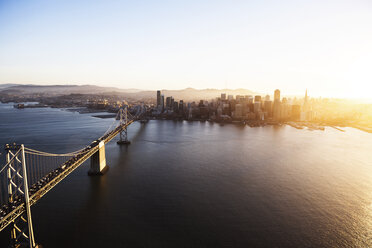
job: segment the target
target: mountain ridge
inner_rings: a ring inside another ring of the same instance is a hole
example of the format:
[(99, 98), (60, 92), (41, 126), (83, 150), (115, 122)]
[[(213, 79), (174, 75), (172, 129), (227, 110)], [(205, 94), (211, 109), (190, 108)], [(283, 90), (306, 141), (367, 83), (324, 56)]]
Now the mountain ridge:
[[(107, 87), (87, 84), (85, 85), (75, 85), (65, 84), (47, 85), (25, 84), (13, 84), (1, 85), (0, 83), (0, 94), (21, 95), (33, 95), (35, 94), (47, 96), (56, 96), (74, 94), (100, 94), (105, 95), (112, 94), (117, 95), (117, 94), (135, 99), (143, 99), (156, 98), (156, 90), (144, 90), (131, 88), (125, 89), (114, 87)], [(171, 96), (177, 100), (187, 100), (212, 99), (220, 96), (221, 93), (226, 93), (226, 95), (252, 95), (257, 93), (247, 89), (197, 89), (189, 87), (188, 88), (176, 90), (169, 90), (165, 89), (161, 90), (165, 97)]]

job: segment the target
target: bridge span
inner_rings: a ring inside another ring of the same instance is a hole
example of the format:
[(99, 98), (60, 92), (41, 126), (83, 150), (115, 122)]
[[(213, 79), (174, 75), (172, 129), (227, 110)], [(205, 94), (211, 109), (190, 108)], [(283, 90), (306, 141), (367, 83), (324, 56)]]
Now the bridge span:
[[(89, 175), (103, 175), (108, 169), (105, 157), (105, 145), (113, 139), (119, 134), (120, 138), (117, 144), (129, 144), (127, 137), (127, 127), (137, 120), (142, 120), (147, 109), (142, 105), (136, 107), (137, 111), (134, 115), (129, 114), (127, 107), (120, 109), (113, 123), (108, 129), (105, 134), (87, 146), (77, 151), (64, 154), (54, 154), (36, 150), (23, 146), (25, 145), (9, 144), (5, 145), (6, 155), (6, 164), (0, 168), (0, 232), (10, 225), (11, 247), (38, 247), (35, 241), (33, 230), (31, 212), (31, 207), (59, 183), (91, 157)], [(116, 119), (120, 120), (116, 126)]]

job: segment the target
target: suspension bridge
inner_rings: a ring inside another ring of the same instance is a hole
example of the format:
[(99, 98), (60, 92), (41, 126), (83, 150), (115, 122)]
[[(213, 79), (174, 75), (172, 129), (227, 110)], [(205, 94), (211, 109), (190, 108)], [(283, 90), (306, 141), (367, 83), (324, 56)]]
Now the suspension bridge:
[(33, 205), (70, 174), (81, 165), (90, 158), (90, 168), (88, 172), (89, 175), (102, 175), (106, 172), (108, 168), (105, 157), (105, 145), (118, 135), (120, 138), (117, 144), (129, 144), (127, 137), (127, 127), (136, 121), (145, 122), (144, 115), (146, 112), (144, 105), (138, 105), (133, 108), (132, 114), (128, 111), (128, 107), (121, 108), (117, 114), (115, 119), (111, 125), (101, 137), (79, 150), (73, 152), (62, 154), (55, 154), (37, 150), (26, 147), (22, 144), (5, 144), (6, 158), (6, 164), (0, 168), (0, 232), (9, 227), (10, 231), (11, 242), (10, 247), (29, 247), (33, 248), (38, 247), (35, 241), (32, 224), (31, 207)]

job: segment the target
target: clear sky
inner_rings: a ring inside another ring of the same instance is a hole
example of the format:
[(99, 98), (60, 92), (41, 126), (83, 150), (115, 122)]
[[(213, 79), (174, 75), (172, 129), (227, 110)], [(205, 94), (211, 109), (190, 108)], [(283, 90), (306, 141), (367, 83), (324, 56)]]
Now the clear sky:
[(153, 89), (214, 88), (245, 88), (264, 93), (272, 93), (277, 87), (285, 94), (303, 94), (306, 88), (312, 96), (358, 97), (372, 98), (372, 0), (327, 0), (289, 1), (285, 0), (271, 1), (200, 0), (174, 1), (122, 1), (96, 0), (80, 1), (0, 0), (0, 83), (67, 84), (92, 84), (125, 88)]

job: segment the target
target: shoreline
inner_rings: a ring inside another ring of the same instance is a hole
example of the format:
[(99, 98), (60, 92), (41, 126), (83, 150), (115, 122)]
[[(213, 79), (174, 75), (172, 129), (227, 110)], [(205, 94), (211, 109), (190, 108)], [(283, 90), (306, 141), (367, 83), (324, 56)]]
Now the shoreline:
[[(317, 130), (324, 131), (326, 126), (342, 132), (347, 132), (343, 128), (347, 127), (354, 128), (367, 133), (372, 133), (372, 127), (366, 127), (353, 124), (351, 125), (339, 124), (341, 125), (329, 124), (325, 123), (307, 122), (287, 121), (283, 122), (268, 121), (246, 120), (237, 120), (223, 121), (207, 119), (185, 119), (181, 117), (168, 118), (166, 117), (157, 117), (151, 116), (150, 119), (153, 120), (170, 120), (177, 121), (206, 122), (217, 123), (221, 125), (230, 124), (243, 126), (256, 127), (261, 127), (269, 125), (278, 126), (287, 125), (297, 129), (305, 129), (305, 128), (309, 131)], [(113, 113), (106, 109), (97, 109), (89, 108), (86, 106), (65, 106), (47, 105), (33, 102), (30, 104), (24, 106), (24, 108), (48, 108), (46, 107), (62, 109), (72, 112), (77, 112), (80, 114), (97, 114), (92, 116), (92, 117), (104, 119), (111, 118), (115, 118), (117, 114), (113, 114)], [(1, 104), (13, 104), (13, 107), (15, 102), (11, 102), (3, 103)], [(22, 107), (17, 109), (23, 109)], [(28, 102), (24, 102), (25, 104)], [(101, 115), (98, 113), (102, 113)]]

